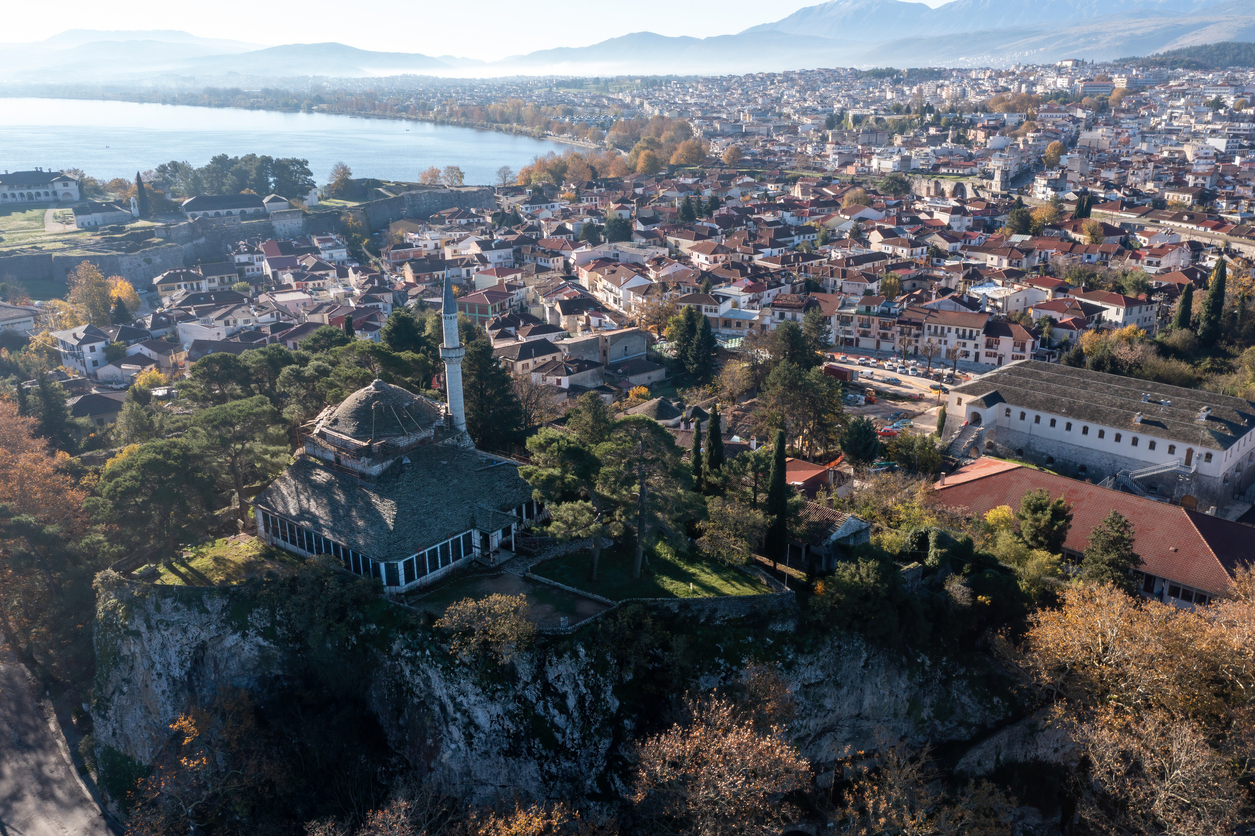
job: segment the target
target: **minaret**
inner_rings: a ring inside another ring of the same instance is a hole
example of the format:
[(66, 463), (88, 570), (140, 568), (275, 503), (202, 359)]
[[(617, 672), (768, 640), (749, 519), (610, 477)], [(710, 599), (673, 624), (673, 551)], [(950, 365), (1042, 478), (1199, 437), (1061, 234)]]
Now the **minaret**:
[(452, 288), (452, 280), (446, 275), (442, 309), (444, 341), (440, 352), (446, 367), (446, 394), (448, 406), (453, 419), (454, 427), (458, 432), (465, 433), (466, 424), (463, 395), (461, 364), (466, 350), (460, 343), (457, 310)]

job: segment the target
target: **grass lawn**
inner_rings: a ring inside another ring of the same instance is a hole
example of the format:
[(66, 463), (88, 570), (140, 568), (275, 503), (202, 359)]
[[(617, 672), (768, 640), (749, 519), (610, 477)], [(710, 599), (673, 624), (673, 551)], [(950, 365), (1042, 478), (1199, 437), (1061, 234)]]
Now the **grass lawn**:
[(27, 208), (20, 204), (16, 206), (10, 205), (0, 208), (0, 250), (37, 246), (41, 249), (52, 251), (78, 247), (91, 240), (92, 232), (85, 230), (77, 230), (53, 233), (46, 232), (44, 226), (44, 215), (50, 204)]
[(451, 580), (440, 584), (431, 592), (412, 600), (412, 604), (438, 617), (454, 602), (467, 598), (482, 598), (492, 594), (523, 595), (528, 599), (530, 619), (542, 627), (560, 627), (562, 617), (567, 617), (569, 625), (574, 625), (609, 607), (604, 603), (513, 574), (506, 573), (496, 577), (472, 576)]
[(658, 548), (650, 557), (650, 564), (643, 568), (641, 578), (633, 579), (632, 572), (634, 557), (631, 552), (614, 549), (603, 551), (599, 566), (600, 579), (595, 582), (588, 581), (589, 553), (581, 552), (550, 560), (540, 564), (533, 570), (536, 574), (578, 589), (590, 591), (612, 600), (632, 598), (677, 598), (752, 595), (771, 592), (765, 584), (735, 568), (700, 558), (689, 560), (674, 555), (667, 548)]
[(163, 584), (197, 586), (231, 585), (251, 578), (280, 575), (291, 570), (301, 563), (299, 558), (272, 547), (253, 536), (237, 535), (190, 548), (185, 557), (175, 560), (170, 567), (161, 567), (161, 572), (154, 582)]

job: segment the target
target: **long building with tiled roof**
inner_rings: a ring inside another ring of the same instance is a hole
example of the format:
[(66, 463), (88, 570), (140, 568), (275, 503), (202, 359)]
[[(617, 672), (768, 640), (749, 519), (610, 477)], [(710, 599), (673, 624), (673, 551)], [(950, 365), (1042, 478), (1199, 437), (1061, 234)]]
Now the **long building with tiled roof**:
[(953, 388), (947, 397), (948, 436), (969, 425), (984, 427), (982, 450), (995, 449), (1092, 480), (1128, 476), (1144, 490), (1190, 506), (1220, 506), (1245, 492), (1255, 481), (1255, 403), (1240, 398), (1049, 363), (1026, 361), (1005, 366)]
[(1064, 547), (1066, 557), (1079, 558), (1087, 546), (1091, 532), (1113, 509), (1129, 519), (1134, 529), (1134, 549), (1143, 562), (1136, 570), (1142, 595), (1177, 605), (1203, 604), (1226, 591), (1236, 569), (1255, 563), (1255, 528), (1200, 512), (991, 458), (983, 458), (944, 477), (935, 486), (934, 501), (948, 507), (962, 509), (976, 517), (1004, 504), (1016, 511), (1024, 494), (1043, 487), (1053, 498), (1063, 497), (1072, 507), (1073, 518)]

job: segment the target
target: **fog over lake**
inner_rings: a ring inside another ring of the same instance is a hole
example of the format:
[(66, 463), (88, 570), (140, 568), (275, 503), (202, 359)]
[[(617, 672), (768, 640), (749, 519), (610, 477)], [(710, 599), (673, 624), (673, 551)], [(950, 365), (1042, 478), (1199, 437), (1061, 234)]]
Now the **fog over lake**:
[(429, 166), (460, 165), (467, 184), (492, 184), (502, 164), (518, 169), (537, 155), (568, 148), (561, 143), (489, 131), (411, 121), (357, 118), (349, 116), (98, 101), (27, 98), (0, 99), (0, 171), (78, 168), (99, 179), (128, 178), (170, 160), (186, 161), (199, 168), (219, 153), (237, 156), (252, 154), (308, 159), (315, 181), (325, 185), (333, 165), (341, 160), (349, 165), (355, 176), (414, 180)]

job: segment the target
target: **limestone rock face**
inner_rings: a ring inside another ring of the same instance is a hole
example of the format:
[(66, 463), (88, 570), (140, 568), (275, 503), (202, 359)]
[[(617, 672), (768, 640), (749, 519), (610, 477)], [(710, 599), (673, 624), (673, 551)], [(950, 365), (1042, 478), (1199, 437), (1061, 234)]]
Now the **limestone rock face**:
[[(564, 798), (623, 789), (621, 768), (634, 736), (633, 713), (651, 708), (622, 704), (623, 683), (606, 657), (615, 650), (574, 641), (540, 648), (501, 668), (455, 663), (444, 648), (422, 636), (403, 636), (373, 655), (366, 699), (392, 747), (431, 780), (486, 797), (503, 793), (535, 798)], [(228, 591), (157, 587), (101, 576), (96, 639), (98, 671), (93, 707), (97, 744), (148, 764), (168, 739), (170, 724), (195, 701), (207, 702), (223, 685), (264, 690), (286, 672), (281, 627)], [(794, 691), (799, 712), (790, 727), (802, 752), (820, 770), (853, 751), (875, 749), (879, 740), (908, 736), (917, 741), (963, 741), (981, 733), (1007, 714), (1007, 707), (980, 692), (960, 670), (923, 659), (907, 664), (850, 636), (832, 636), (805, 652), (787, 654), (779, 669)], [(744, 658), (718, 658), (693, 681), (675, 681), (676, 694), (728, 684), (740, 674)]]

